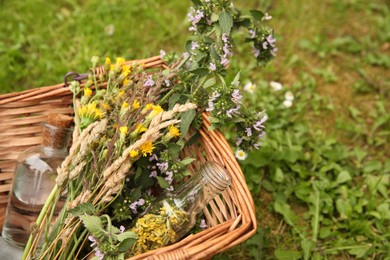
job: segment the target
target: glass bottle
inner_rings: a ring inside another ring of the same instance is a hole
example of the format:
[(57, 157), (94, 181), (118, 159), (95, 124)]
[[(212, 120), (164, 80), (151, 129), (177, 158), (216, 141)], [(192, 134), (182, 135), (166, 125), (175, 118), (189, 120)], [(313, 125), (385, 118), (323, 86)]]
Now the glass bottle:
[(215, 162), (207, 162), (200, 168), (199, 172), (195, 174), (181, 187), (177, 191), (164, 195), (151, 203), (145, 210), (135, 221), (135, 225), (131, 230), (138, 234), (139, 238), (133, 247), (131, 254), (135, 255), (174, 243), (180, 239), (196, 224), (197, 216), (208, 203), (216, 196), (224, 191), (231, 183), (230, 176), (224, 168)]
[[(68, 154), (67, 148), (69, 139), (72, 132), (70, 128), (57, 126), (47, 123), (43, 123), (43, 136), (41, 145), (34, 147), (28, 149), (19, 154), (16, 165), (12, 187), (9, 197), (4, 225), (2, 231), (3, 238), (9, 242), (15, 245), (24, 247), (28, 240), (30, 233), (31, 224), (35, 222), (48, 196), (55, 185), (56, 171)], [(54, 214), (57, 215), (62, 208), (65, 200), (60, 200), (56, 206)]]

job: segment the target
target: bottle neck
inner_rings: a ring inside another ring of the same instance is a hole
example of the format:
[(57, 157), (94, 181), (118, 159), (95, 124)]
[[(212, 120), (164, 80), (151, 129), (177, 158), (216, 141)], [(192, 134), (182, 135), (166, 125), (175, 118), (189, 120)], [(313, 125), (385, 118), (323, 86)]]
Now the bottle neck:
[(178, 200), (182, 201), (184, 205), (183, 206), (188, 209), (191, 208), (191, 211), (196, 214), (200, 212), (214, 197), (222, 192), (229, 186), (231, 182), (230, 177), (224, 168), (216, 163), (208, 162), (200, 169), (199, 173), (191, 177), (189, 181), (185, 187), (177, 191), (177, 194), (180, 194)]
[(55, 126), (47, 123), (43, 123), (42, 142), (42, 146), (48, 151), (53, 149), (62, 150), (66, 150), (68, 145), (69, 140), (72, 132), (70, 128), (64, 128)]

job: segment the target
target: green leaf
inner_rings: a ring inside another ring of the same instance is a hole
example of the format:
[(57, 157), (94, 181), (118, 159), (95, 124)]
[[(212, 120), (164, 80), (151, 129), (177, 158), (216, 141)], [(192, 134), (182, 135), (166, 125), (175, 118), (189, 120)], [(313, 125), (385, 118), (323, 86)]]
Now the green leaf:
[(376, 160), (371, 160), (373, 161), (368, 161), (364, 166), (363, 171), (367, 173), (381, 170), (382, 168), (382, 164), (381, 162)]
[(137, 239), (137, 236), (135, 232), (130, 231), (126, 231), (126, 232), (119, 234), (116, 236), (117, 240), (121, 242), (125, 240), (126, 239), (132, 238), (133, 239)]
[(231, 83), (231, 85), (234, 85), (235, 86), (239, 84), (240, 74), (240, 70), (236, 75), (234, 79)]
[(191, 124), (193, 121), (196, 115), (196, 110), (194, 109), (190, 110), (189, 110), (183, 113), (182, 113), (181, 117), (181, 121), (180, 128), (181, 136), (184, 137), (187, 133)]
[(274, 208), (276, 212), (282, 215), (287, 223), (292, 226), (295, 226), (295, 224), (298, 218), (296, 214), (292, 211), (289, 205), (285, 202), (279, 199), (277, 199), (274, 204)]
[(365, 245), (360, 245), (356, 246), (352, 249), (348, 251), (349, 253), (350, 254), (356, 256), (357, 258), (361, 258), (364, 257), (364, 256), (371, 247), (371, 245), (367, 244)]
[(168, 146), (168, 153), (171, 158), (176, 159), (178, 156), (182, 148), (182, 146), (175, 143), (169, 143)]
[(264, 13), (258, 10), (252, 10), (250, 11), (252, 18), (253, 16), (253, 19), (260, 22), (264, 16)]
[(169, 109), (172, 109), (173, 108), (175, 104), (177, 104), (181, 96), (181, 94), (177, 93), (173, 94), (169, 99)]
[(304, 260), (306, 260), (310, 259), (311, 252), (314, 247), (315, 246), (313, 241), (307, 239), (303, 239), (301, 242), (301, 246), (304, 253)]
[(353, 210), (349, 200), (344, 199), (340, 198), (336, 200), (336, 208), (340, 215), (340, 218), (344, 219), (348, 219), (351, 215)]
[(141, 191), (143, 187), (141, 184), (140, 186), (139, 186), (136, 188), (134, 190), (131, 194), (130, 197), (131, 201), (135, 201), (141, 198)]
[(193, 158), (187, 158), (183, 159), (180, 163), (183, 165), (187, 165), (191, 163), (196, 159)]
[(93, 235), (98, 233), (103, 230), (102, 223), (101, 219), (100, 218), (96, 216), (82, 215), (83, 216), (79, 216), (79, 217), (82, 221), (84, 225), (90, 233), (91, 232)]
[(206, 89), (216, 84), (216, 79), (213, 77), (209, 79), (203, 84), (202, 88), (203, 87), (205, 89)]
[(189, 71), (189, 72), (194, 74), (200, 77), (203, 77), (209, 75), (209, 69), (207, 68), (202, 67), (194, 69), (193, 69)]
[(91, 215), (96, 213), (96, 211), (92, 203), (83, 203), (79, 205), (69, 210), (68, 209), (68, 214), (69, 213), (76, 217), (82, 215)]
[(159, 186), (164, 189), (168, 188), (170, 186), (168, 182), (162, 177), (160, 176), (156, 176), (156, 177), (158, 181)]
[(118, 251), (121, 252), (127, 252), (133, 245), (136, 242), (137, 238), (137, 237), (133, 238), (129, 238), (125, 239), (119, 243), (118, 247), (117, 248)]
[(347, 171), (341, 171), (338, 176), (336, 182), (338, 184), (344, 183), (351, 180), (352, 178), (349, 172)]
[(276, 259), (281, 260), (297, 260), (301, 258), (302, 257), (302, 253), (297, 251), (288, 250), (284, 250), (279, 249), (275, 250), (275, 255)]
[(279, 183), (282, 183), (284, 180), (284, 176), (283, 172), (280, 168), (276, 168), (274, 180)]
[(218, 19), (220, 27), (221, 27), (222, 31), (222, 33), (227, 33), (225, 34), (230, 35), (231, 30), (233, 26), (233, 19), (229, 12), (224, 11), (223, 10), (219, 16), (219, 19)]

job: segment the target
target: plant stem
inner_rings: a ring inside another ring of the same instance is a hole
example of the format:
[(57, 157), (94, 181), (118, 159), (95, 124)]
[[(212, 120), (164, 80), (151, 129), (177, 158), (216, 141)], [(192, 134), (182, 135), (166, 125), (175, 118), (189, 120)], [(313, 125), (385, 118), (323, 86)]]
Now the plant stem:
[[(43, 207), (40, 213), (36, 222), (37, 227), (40, 228), (42, 221), (49, 207), (59, 188), (56, 184), (52, 190)], [(31, 234), (28, 241), (23, 254), (22, 259), (23, 260), (27, 259), (27, 257), (30, 251), (33, 240), (33, 236)]]

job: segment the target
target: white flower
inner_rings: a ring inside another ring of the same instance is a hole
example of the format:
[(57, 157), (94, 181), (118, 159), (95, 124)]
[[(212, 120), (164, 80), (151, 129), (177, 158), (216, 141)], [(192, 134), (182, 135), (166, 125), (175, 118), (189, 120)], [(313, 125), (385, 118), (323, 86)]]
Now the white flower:
[(285, 100), (293, 101), (294, 100), (294, 96), (292, 92), (291, 91), (287, 91), (285, 94)]
[(244, 87), (244, 90), (250, 93), (253, 93), (255, 88), (256, 88), (256, 84), (255, 86), (252, 82), (248, 82)]
[(105, 32), (108, 36), (112, 36), (114, 34), (115, 30), (115, 26), (112, 24), (107, 25), (104, 29), (105, 31)]
[(293, 101), (291, 100), (286, 100), (288, 99), (284, 100), (283, 104), (286, 108), (290, 108), (293, 104)]
[(272, 82), (271, 80), (270, 85), (273, 91), (278, 91), (282, 89), (283, 87), (281, 83), (273, 81)]
[(245, 160), (247, 156), (247, 152), (246, 154), (243, 150), (239, 149), (238, 149), (235, 154), (235, 155), (238, 160)]

